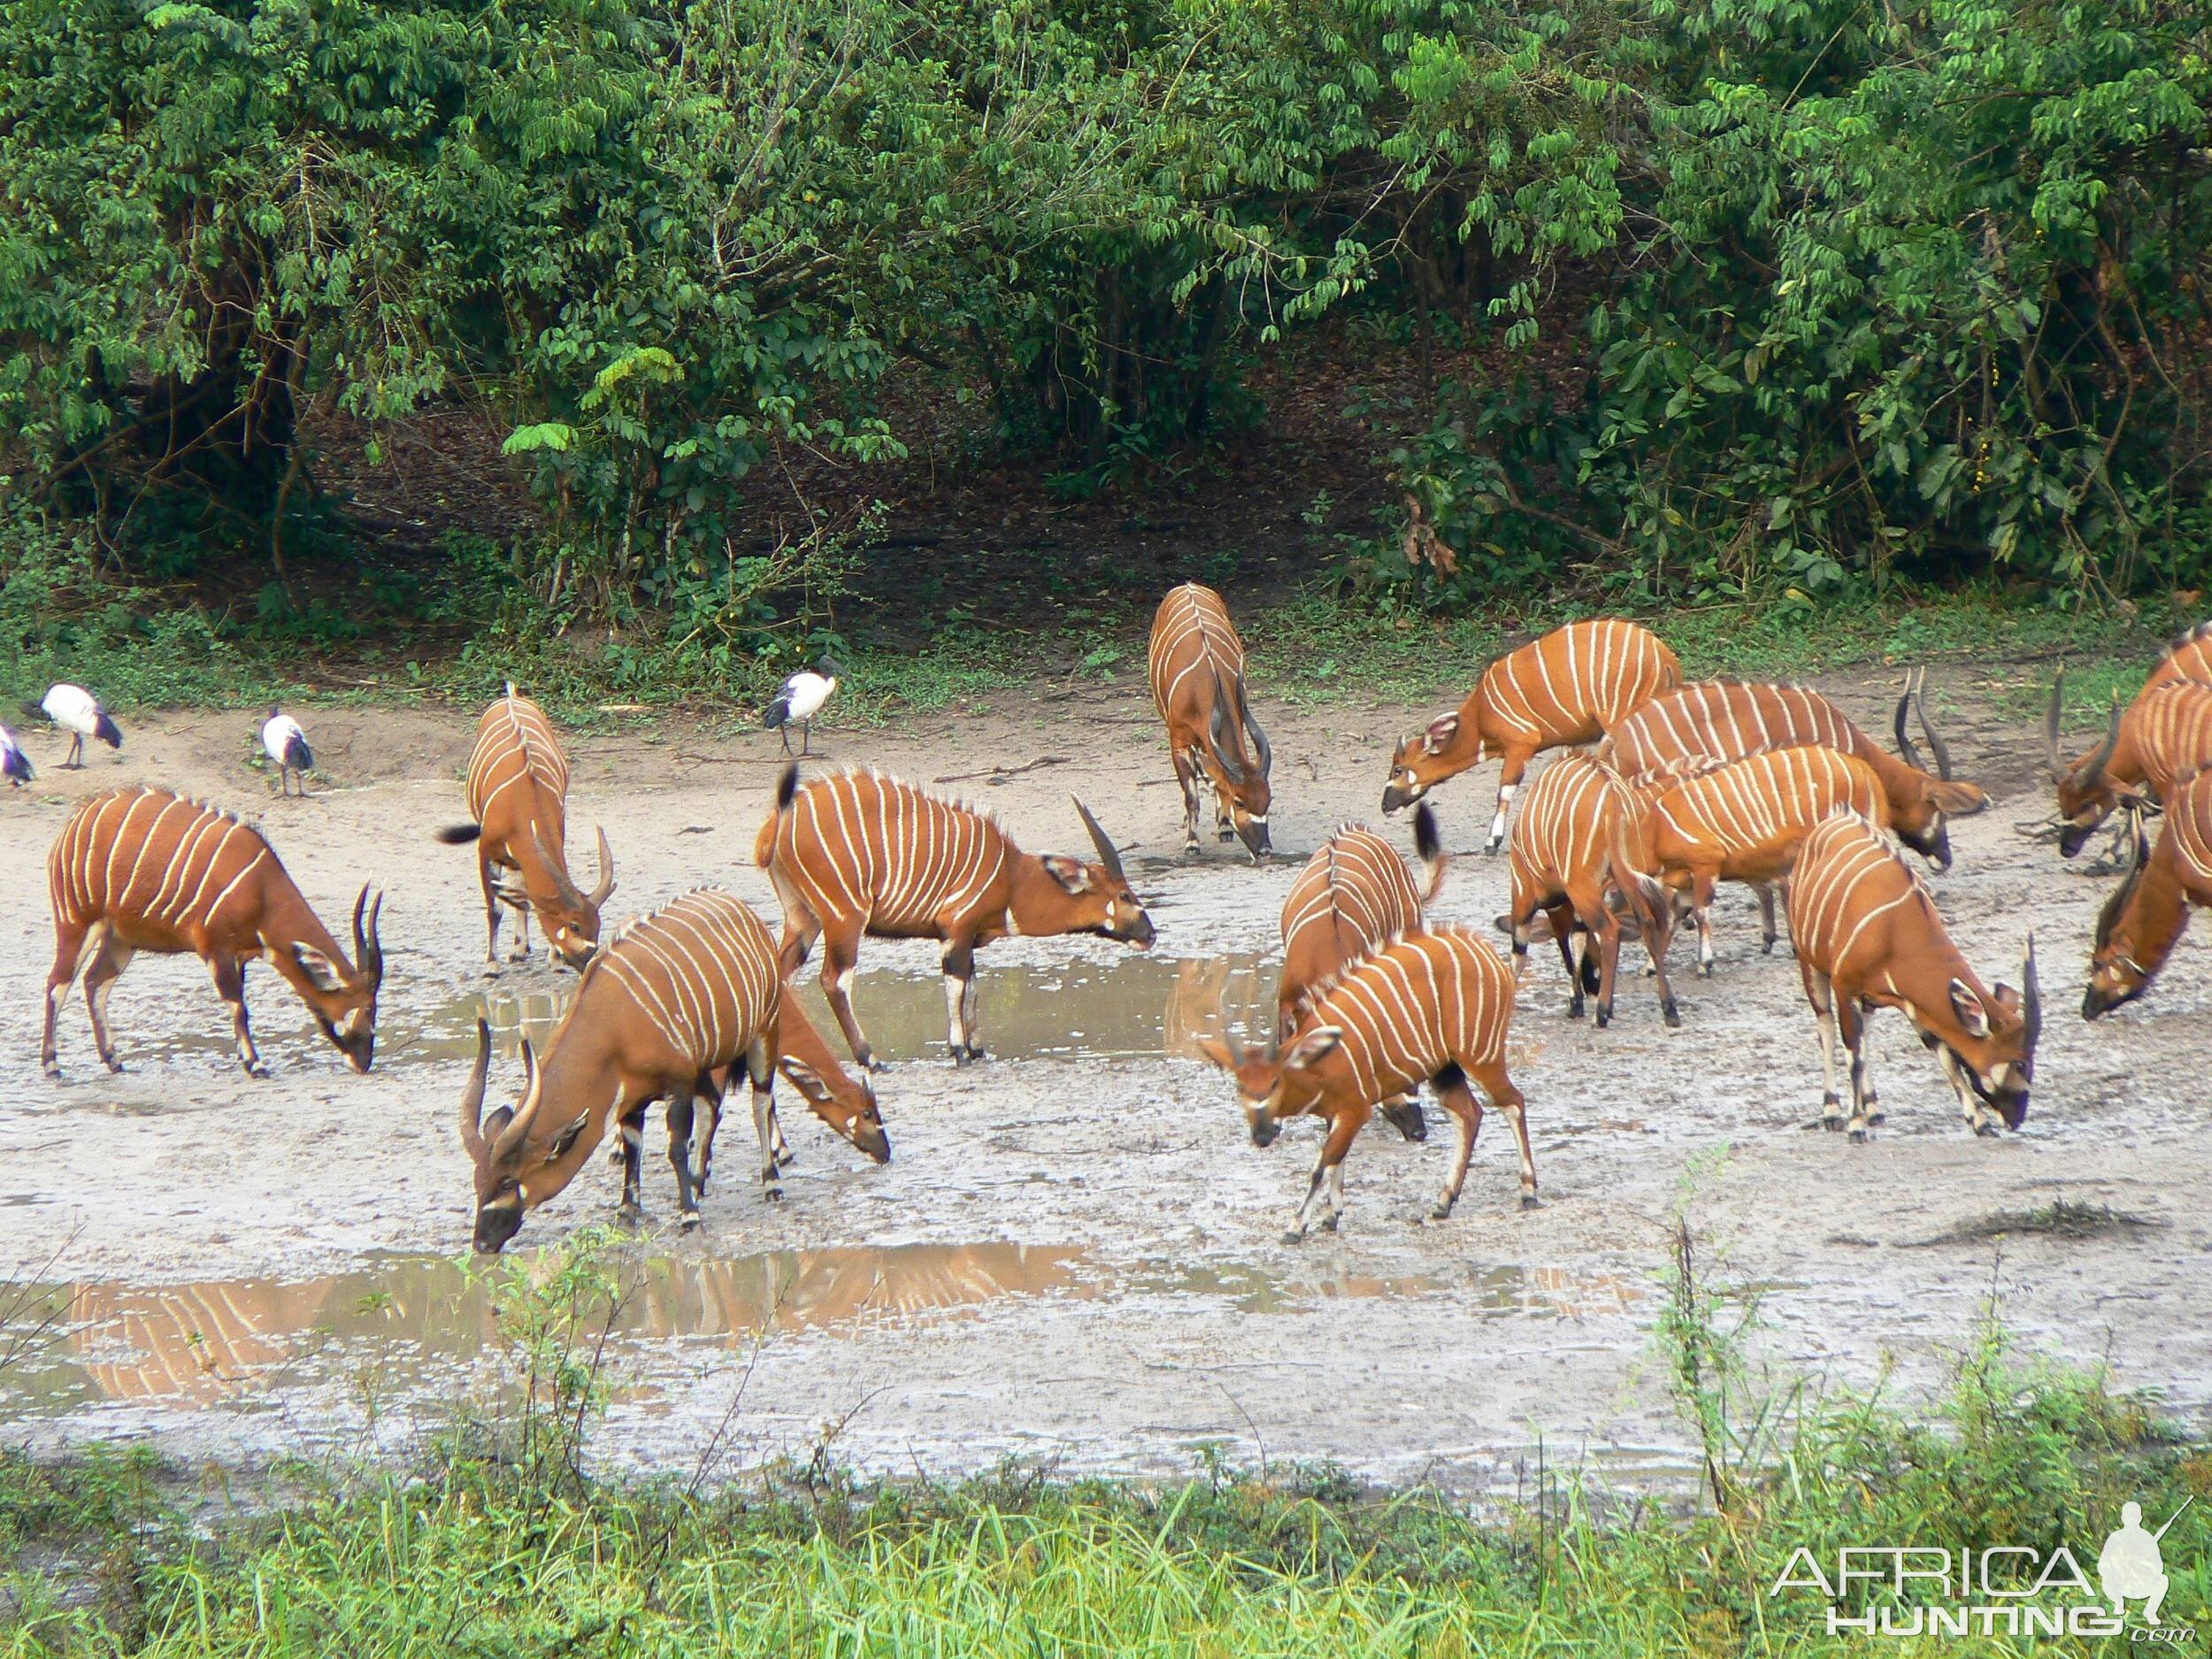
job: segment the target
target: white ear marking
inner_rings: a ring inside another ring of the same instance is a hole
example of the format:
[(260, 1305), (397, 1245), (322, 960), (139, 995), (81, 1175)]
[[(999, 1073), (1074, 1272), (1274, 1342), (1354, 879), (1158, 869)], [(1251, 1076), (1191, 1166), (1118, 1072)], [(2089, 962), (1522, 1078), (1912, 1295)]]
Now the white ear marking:
[(1990, 1028), (1986, 1012), (1981, 1000), (1971, 988), (1960, 979), (1955, 978), (1949, 981), (1948, 990), (1954, 1012), (1969, 1034), (1978, 1039), (1986, 1037)]

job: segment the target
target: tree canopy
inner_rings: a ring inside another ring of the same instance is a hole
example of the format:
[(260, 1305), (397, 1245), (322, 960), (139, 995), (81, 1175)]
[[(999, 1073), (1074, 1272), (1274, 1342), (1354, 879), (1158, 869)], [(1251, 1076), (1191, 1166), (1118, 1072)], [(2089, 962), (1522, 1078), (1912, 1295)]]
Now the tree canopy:
[(1527, 344), (1542, 328), (1576, 337), (1585, 383), (1449, 385), (1396, 459), (1415, 516), (1452, 557), (1380, 565), (1441, 602), (1594, 547), (1645, 582), (1879, 580), (1896, 566), (2114, 592), (2201, 579), (2206, 564), (2207, 12), (2170, 0), (1870, 6), (1847, 0), (703, 0), (672, 7), (618, 1), (8, 0), (0, 27), (0, 442), (117, 557), (173, 535), (276, 551), (309, 476), (294, 434), (310, 416), (342, 411), (374, 429), (439, 400), (491, 408), (544, 505), (544, 557), (592, 604), (649, 603), (734, 533), (752, 474), (779, 440), (879, 457), (901, 442), (879, 388), (902, 357), (987, 387), (1005, 444), (1088, 457), (1202, 436), (1230, 365), (1344, 307)]

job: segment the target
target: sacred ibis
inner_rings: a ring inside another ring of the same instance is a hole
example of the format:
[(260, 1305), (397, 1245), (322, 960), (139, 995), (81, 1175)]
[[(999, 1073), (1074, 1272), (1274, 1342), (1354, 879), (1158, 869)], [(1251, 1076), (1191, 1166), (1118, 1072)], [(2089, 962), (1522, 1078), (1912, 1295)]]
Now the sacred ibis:
[(65, 770), (81, 768), (85, 739), (96, 738), (119, 749), (123, 738), (119, 726), (94, 695), (81, 687), (67, 683), (51, 685), (37, 710), (57, 726), (70, 733), (73, 740), (67, 758), (62, 764)]
[(779, 730), (785, 753), (789, 755), (788, 727), (795, 723), (803, 729), (802, 756), (810, 752), (810, 724), (837, 688), (839, 682), (832, 664), (825, 660), (817, 670), (803, 670), (790, 676), (764, 713), (764, 727)]
[(316, 764), (302, 726), (274, 705), (261, 729), (260, 739), (265, 752), (279, 770), (280, 795), (288, 793), (288, 780), (297, 774), (303, 798), (305, 794), (304, 773)]
[(32, 780), (34, 774), (33, 768), (26, 752), (13, 732), (4, 725), (0, 725), (0, 776), (4, 776), (15, 787), (19, 787)]

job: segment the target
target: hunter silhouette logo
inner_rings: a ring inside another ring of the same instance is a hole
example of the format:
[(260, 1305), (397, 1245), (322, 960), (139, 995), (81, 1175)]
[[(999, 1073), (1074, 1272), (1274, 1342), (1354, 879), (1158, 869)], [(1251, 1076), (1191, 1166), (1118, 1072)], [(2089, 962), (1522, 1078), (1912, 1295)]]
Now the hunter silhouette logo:
[(2195, 1501), (2193, 1494), (2154, 1534), (2142, 1528), (2140, 1505), (2131, 1501), (2123, 1506), (2121, 1527), (2108, 1535), (2098, 1559), (2099, 1581), (2116, 1617), (2124, 1617), (2126, 1601), (2138, 1598), (2147, 1603), (2139, 1611), (2145, 1624), (2156, 1627), (2159, 1612), (2169, 1588), (2160, 1542), (2179, 1516)]

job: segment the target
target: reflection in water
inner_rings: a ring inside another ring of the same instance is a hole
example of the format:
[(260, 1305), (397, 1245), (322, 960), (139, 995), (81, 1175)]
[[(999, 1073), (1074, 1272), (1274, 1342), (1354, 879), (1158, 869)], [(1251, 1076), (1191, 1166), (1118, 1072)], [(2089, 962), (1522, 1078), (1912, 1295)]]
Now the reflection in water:
[[(496, 1344), (498, 1282), (443, 1258), (406, 1258), (381, 1269), (299, 1283), (242, 1280), (144, 1288), (96, 1283), (56, 1288), (49, 1302), (65, 1307), (65, 1349), (52, 1356), (70, 1375), (47, 1380), (80, 1397), (205, 1405), (282, 1384), (288, 1369), (327, 1349), (373, 1342), (417, 1368), (472, 1357)], [(987, 1244), (958, 1246), (924, 1245), (770, 1253), (735, 1258), (651, 1258), (623, 1279), (622, 1300), (611, 1328), (623, 1341), (741, 1338), (966, 1307), (1002, 1296), (1035, 1294), (1074, 1285), (1082, 1252), (1074, 1248)]]
[[(1192, 1297), (1246, 1315), (1303, 1313), (1334, 1300), (1447, 1298), (1484, 1319), (1580, 1317), (1628, 1312), (1647, 1294), (1640, 1283), (1601, 1271), (1506, 1264), (1394, 1276), (1327, 1271), (1315, 1263), (1146, 1263), (1113, 1275), (1074, 1248), (988, 1243), (774, 1252), (733, 1258), (643, 1257), (622, 1276), (622, 1301), (611, 1326), (617, 1348), (639, 1357), (645, 1344), (694, 1341), (735, 1347), (764, 1333), (849, 1329), (869, 1318), (923, 1316), (1048, 1292), (1085, 1300), (1123, 1295)], [(450, 1370), (498, 1347), (497, 1298), (505, 1282), (442, 1257), (400, 1257), (371, 1270), (298, 1283), (242, 1279), (152, 1288), (86, 1282), (16, 1300), (27, 1331), (54, 1310), (60, 1340), (8, 1369), (0, 1393), (13, 1409), (55, 1414), (101, 1401), (207, 1406), (280, 1392), (373, 1358), (388, 1377), (426, 1391), (450, 1386)], [(600, 1317), (585, 1323), (595, 1339)]]
[[(1102, 963), (985, 966), (979, 979), (979, 1014), (987, 1046), (998, 1057), (1104, 1058), (1197, 1057), (1196, 1039), (1218, 1033), (1220, 1010), (1251, 1032), (1265, 1031), (1277, 970), (1253, 955), (1177, 959), (1130, 954)], [(493, 1028), (496, 1054), (513, 1060), (525, 1036), (541, 1049), (573, 995), (573, 980), (544, 991), (467, 993), (440, 1008), (426, 1025), (411, 1027), (395, 1021), (387, 1043), (390, 1064), (473, 1058), (475, 1019), (482, 1013)], [(944, 1007), (941, 980), (934, 976), (879, 968), (859, 973), (853, 999), (878, 1053), (893, 1060), (938, 1059), (943, 1054)], [(803, 972), (799, 992), (817, 1025), (842, 1049), (814, 975)]]
[(497, 989), (464, 994), (439, 1008), (426, 1025), (395, 1024), (387, 1041), (392, 1064), (423, 1060), (472, 1060), (475, 1053), (475, 1022), (480, 1016), (492, 1028), (495, 1056), (504, 1060), (518, 1059), (521, 1042), (526, 1038), (541, 1053), (572, 1000), (577, 982), (572, 976), (563, 976), (551, 988), (520, 991)]

